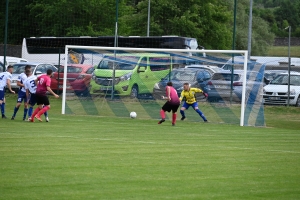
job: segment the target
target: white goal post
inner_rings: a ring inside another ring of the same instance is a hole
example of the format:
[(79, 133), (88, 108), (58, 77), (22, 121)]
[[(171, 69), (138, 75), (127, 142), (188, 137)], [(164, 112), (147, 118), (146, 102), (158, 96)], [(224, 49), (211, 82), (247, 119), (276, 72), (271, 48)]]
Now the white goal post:
[[(68, 54), (70, 49), (78, 49), (93, 50), (120, 51), (124, 51), (145, 52), (163, 52), (184, 53), (204, 53), (209, 54), (207, 53), (229, 54), (242, 54), (243, 56), (243, 83), (246, 83), (247, 79), (247, 75), (248, 51), (244, 50), (200, 50), (178, 49), (163, 49), (141, 48), (133, 48), (111, 47), (102, 47), (88, 46), (66, 45), (65, 48), (65, 58), (68, 58)], [(240, 116), (240, 126), (244, 126), (245, 109), (246, 89), (246, 84), (243, 84), (242, 87), (241, 109)], [(67, 73), (64, 73), (63, 80), (62, 104), (62, 114), (65, 114), (66, 104), (66, 99), (67, 77)], [(64, 72), (67, 72), (68, 59), (65, 59), (64, 64)]]

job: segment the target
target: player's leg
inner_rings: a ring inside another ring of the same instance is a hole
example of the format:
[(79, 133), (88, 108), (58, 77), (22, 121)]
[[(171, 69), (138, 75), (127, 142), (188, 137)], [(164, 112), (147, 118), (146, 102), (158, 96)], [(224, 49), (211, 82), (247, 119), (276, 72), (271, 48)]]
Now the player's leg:
[(173, 105), (172, 110), (172, 126), (175, 126), (176, 122), (177, 115), (177, 111), (179, 107), (179, 105)]
[(32, 117), (33, 109), (33, 108), (36, 103), (36, 99), (35, 94), (30, 94), (29, 106), (28, 113), (28, 121), (30, 121)]
[(44, 114), (46, 122), (49, 122), (48, 112), (47, 110)]
[(28, 104), (26, 94), (25, 92), (24, 103), (24, 108), (23, 121), (25, 121), (28, 111)]
[(5, 91), (4, 90), (0, 90), (0, 103), (2, 118), (5, 119), (6, 119), (5, 112), (5, 96), (4, 98)]
[[(17, 103), (14, 109), (13, 116), (12, 114), (11, 120), (14, 120), (18, 111), (20, 106), (24, 99), (24, 92), (22, 92), (21, 89), (18, 93)], [(26, 92), (25, 95), (26, 97)]]
[(42, 98), (43, 102), (42, 108), (35, 116), (35, 118), (39, 120), (40, 121), (41, 121), (43, 120), (39, 117), (42, 115), (50, 109), (50, 104), (49, 100), (47, 96), (43, 96)]
[(161, 120), (157, 123), (160, 124), (164, 122), (165, 122), (165, 113), (166, 111), (170, 112), (171, 108), (170, 110), (170, 106), (168, 102), (166, 102), (161, 109), (160, 112)]
[(182, 117), (181, 116), (181, 120), (184, 120), (186, 118), (185, 113), (184, 111), (189, 108), (190, 105), (185, 102), (184, 103), (180, 110), (180, 113)]
[(34, 111), (31, 117), (31, 122), (34, 122), (35, 117), (38, 113), (40, 111), (43, 109), (43, 104), (44, 106), (43, 100), (43, 96), (36, 95), (35, 97), (36, 101), (36, 102), (38, 106)]
[(204, 121), (205, 122), (207, 122), (207, 120), (204, 114), (203, 115), (203, 111), (202, 113), (198, 107), (198, 103), (196, 102), (192, 105), (194, 109), (200, 116)]

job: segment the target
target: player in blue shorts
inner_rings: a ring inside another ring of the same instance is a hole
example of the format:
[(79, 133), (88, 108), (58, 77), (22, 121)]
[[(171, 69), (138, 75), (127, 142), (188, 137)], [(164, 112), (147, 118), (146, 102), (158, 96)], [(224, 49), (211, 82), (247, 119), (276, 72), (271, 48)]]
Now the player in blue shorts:
[(18, 76), (17, 85), (20, 86), (20, 90), (19, 88), (17, 103), (14, 109), (14, 112), (11, 118), (11, 120), (14, 120), (19, 109), (23, 101), (24, 101), (24, 109), (23, 120), (25, 120), (27, 115), (28, 110), (28, 106), (26, 94), (26, 91), (24, 87), (24, 84), (27, 78), (27, 75), (25, 73), (26, 70), (31, 70), (31, 66), (30, 65), (26, 65), (25, 67), (25, 71)]
[(10, 85), (12, 77), (13, 68), (14, 67), (10, 65), (7, 67), (7, 71), (5, 72), (0, 73), (0, 105), (2, 114), (2, 118), (5, 119), (6, 119), (5, 112), (5, 87), (8, 86), (8, 90), (9, 88), (10, 92), (15, 93), (11, 88), (11, 85)]
[(183, 120), (186, 118), (185, 115), (184, 111), (188, 109), (191, 106), (200, 116), (204, 121), (205, 122), (207, 122), (207, 120), (203, 113), (199, 110), (197, 101), (196, 100), (195, 93), (204, 93), (202, 94), (206, 97), (209, 96), (200, 89), (198, 88), (190, 88), (190, 87), (189, 83), (184, 83), (183, 88), (184, 89), (181, 93), (180, 100), (181, 102), (184, 98), (185, 100), (182, 107), (181, 106), (180, 112), (182, 116), (181, 120)]

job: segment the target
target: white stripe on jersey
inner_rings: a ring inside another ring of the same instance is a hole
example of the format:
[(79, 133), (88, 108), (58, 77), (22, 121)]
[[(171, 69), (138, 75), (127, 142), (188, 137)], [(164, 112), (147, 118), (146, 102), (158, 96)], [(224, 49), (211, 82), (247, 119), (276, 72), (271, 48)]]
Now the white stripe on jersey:
[(12, 74), (8, 72), (3, 72), (1, 73), (0, 74), (0, 90), (3, 90), (4, 88), (7, 84), (7, 80), (11, 80), (12, 78)]
[[(17, 80), (21, 82), (23, 84), (26, 82), (27, 76), (24, 72), (19, 75)], [(21, 91), (26, 92), (26, 89), (23, 87), (21, 87)]]
[(30, 93), (35, 94), (36, 92), (37, 87), (35, 83), (35, 81), (37, 78), (36, 76), (32, 75), (31, 76), (27, 78), (24, 84), (25, 88), (25, 90), (28, 89)]

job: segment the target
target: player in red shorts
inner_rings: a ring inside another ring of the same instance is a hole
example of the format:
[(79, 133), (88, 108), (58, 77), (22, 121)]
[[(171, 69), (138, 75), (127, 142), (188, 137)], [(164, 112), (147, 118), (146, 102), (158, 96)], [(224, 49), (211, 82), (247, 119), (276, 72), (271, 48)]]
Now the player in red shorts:
[(162, 98), (168, 100), (163, 106), (160, 112), (161, 117), (162, 119), (157, 123), (159, 124), (163, 123), (165, 120), (165, 114), (166, 110), (168, 112), (172, 111), (172, 126), (175, 126), (177, 114), (176, 113), (180, 105), (180, 101), (176, 90), (173, 87), (173, 86), (172, 82), (168, 82), (166, 88), (166, 97), (163, 96)]
[(43, 120), (39, 117), (43, 114), (50, 109), (50, 105), (49, 100), (46, 94), (48, 92), (49, 92), (56, 97), (54, 98), (59, 98), (59, 96), (53, 92), (51, 88), (50, 89), (51, 82), (52, 70), (50, 69), (48, 69), (46, 75), (43, 75), (37, 78), (36, 81), (37, 88), (36, 91), (36, 101), (38, 106), (35, 110), (32, 116), (31, 122), (34, 122), (34, 118), (38, 119), (41, 123), (42, 121)]

